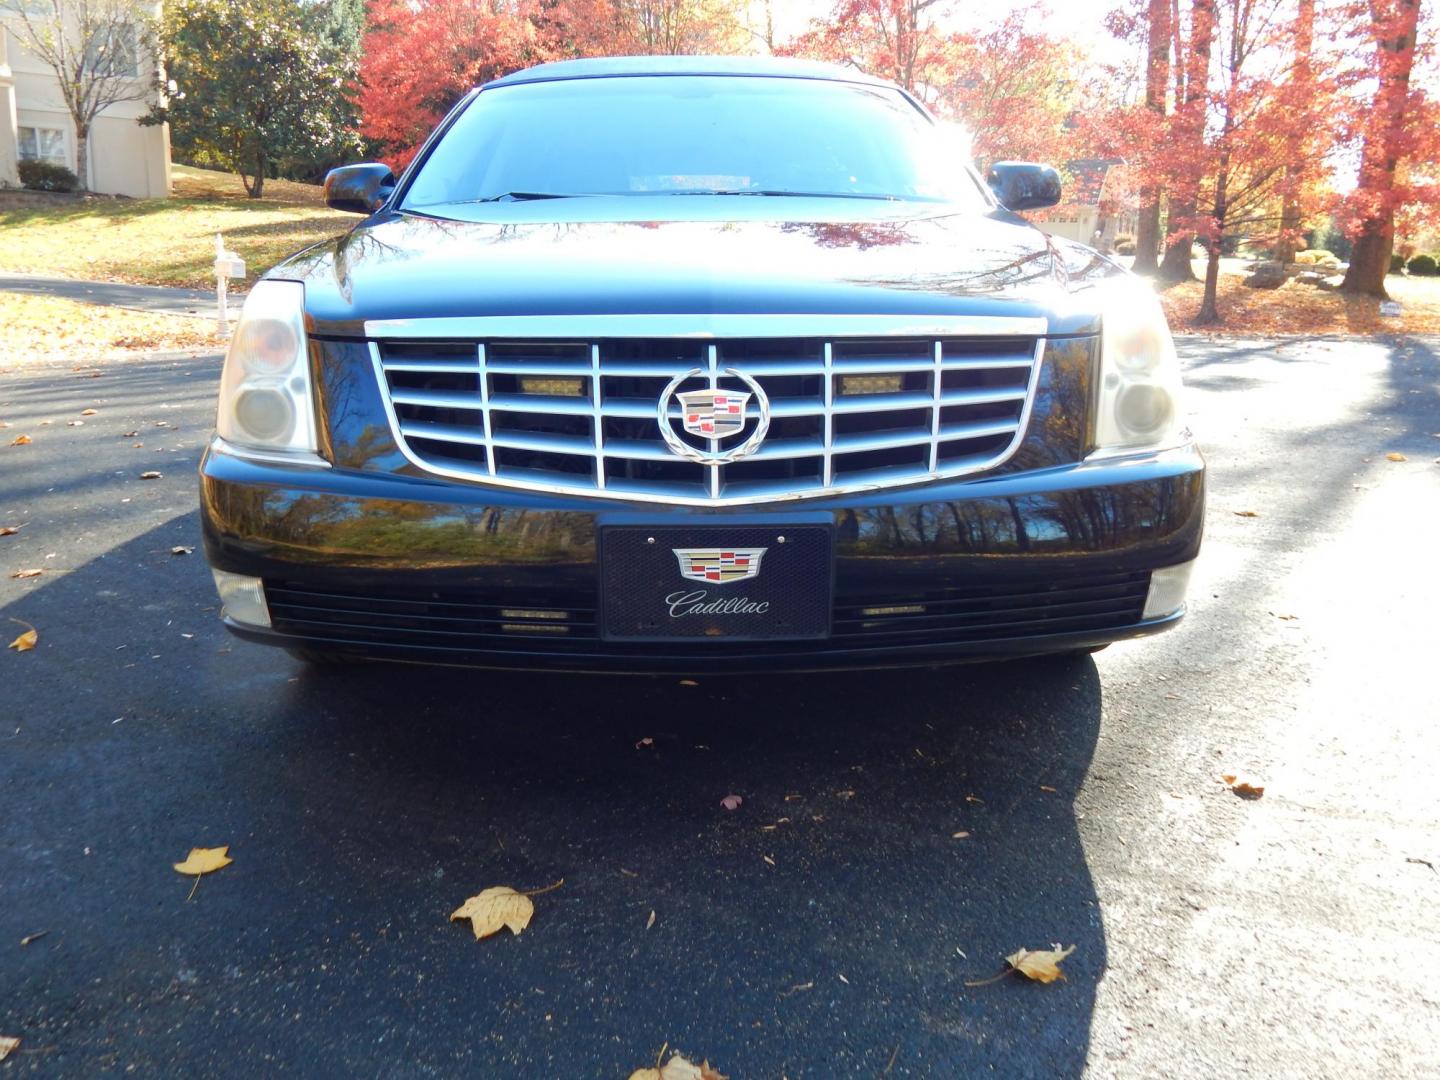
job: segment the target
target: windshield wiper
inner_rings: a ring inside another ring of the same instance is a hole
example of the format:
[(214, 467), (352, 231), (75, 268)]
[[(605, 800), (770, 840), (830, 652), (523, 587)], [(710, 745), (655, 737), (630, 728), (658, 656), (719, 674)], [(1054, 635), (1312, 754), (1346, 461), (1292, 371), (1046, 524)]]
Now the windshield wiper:
[(669, 192), (667, 194), (692, 196), (696, 195), (719, 196), (748, 196), (857, 199), (888, 201), (900, 201), (897, 196), (885, 194), (798, 191), (782, 189), (712, 189), (710, 190), (685, 190)]
[(556, 199), (586, 197), (582, 194), (518, 191), (510, 191), (496, 195), (472, 200), (469, 202), (484, 203)]

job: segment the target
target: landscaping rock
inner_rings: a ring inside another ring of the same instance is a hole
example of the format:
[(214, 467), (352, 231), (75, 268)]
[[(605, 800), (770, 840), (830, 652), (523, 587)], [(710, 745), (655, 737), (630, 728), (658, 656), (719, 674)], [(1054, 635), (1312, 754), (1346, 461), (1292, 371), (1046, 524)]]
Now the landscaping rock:
[(1278, 262), (1262, 262), (1255, 265), (1250, 274), (1243, 283), (1248, 287), (1263, 289), (1275, 289), (1283, 285), (1287, 279), (1286, 268)]

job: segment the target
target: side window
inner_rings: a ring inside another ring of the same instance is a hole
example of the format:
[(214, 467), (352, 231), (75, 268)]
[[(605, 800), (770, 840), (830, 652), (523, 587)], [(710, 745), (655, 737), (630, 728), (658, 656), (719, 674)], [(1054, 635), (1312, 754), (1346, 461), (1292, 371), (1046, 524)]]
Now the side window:
[(19, 160), (41, 160), (64, 166), (68, 161), (65, 133), (59, 129), (21, 126), (17, 130), (17, 140)]

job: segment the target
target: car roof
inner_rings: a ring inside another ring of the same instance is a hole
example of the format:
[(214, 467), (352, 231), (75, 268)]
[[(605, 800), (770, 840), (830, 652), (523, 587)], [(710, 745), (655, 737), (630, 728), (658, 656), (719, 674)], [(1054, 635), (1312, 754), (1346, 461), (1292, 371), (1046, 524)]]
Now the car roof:
[(703, 56), (631, 56), (576, 59), (543, 64), (519, 71), (485, 84), (486, 88), (526, 83), (611, 77), (670, 75), (750, 76), (840, 81), (893, 88), (893, 83), (873, 77), (853, 68), (810, 60), (757, 56)]

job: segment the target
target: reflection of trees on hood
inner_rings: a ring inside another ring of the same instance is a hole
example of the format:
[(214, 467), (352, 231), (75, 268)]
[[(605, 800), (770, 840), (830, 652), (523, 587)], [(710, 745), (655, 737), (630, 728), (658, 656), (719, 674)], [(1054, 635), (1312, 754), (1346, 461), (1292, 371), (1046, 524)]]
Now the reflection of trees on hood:
[(808, 236), (816, 245), (827, 248), (853, 248), (863, 251), (878, 247), (913, 244), (918, 242), (911, 229), (900, 224), (855, 222), (851, 223), (797, 223), (782, 224), (781, 231), (787, 233), (801, 233)]

